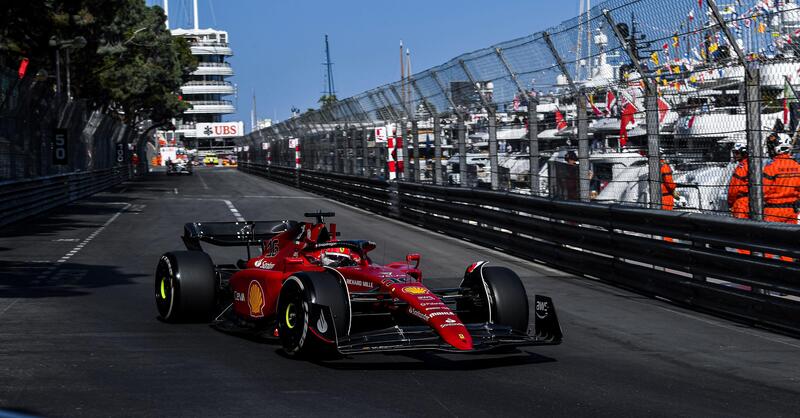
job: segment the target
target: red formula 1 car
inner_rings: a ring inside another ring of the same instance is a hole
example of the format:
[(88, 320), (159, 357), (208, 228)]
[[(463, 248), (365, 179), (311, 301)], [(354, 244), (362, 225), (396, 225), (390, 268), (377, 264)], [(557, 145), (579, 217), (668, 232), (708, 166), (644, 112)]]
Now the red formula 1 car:
[[(316, 222), (283, 221), (186, 223), (183, 239), (188, 251), (169, 252), (160, 257), (155, 276), (155, 300), (161, 318), (169, 322), (207, 320), (214, 318), (214, 324), (222, 330), (277, 337), (288, 354), (318, 356), (404, 350), (439, 350), (459, 352), (483, 351), (503, 346), (560, 344), (563, 336), (551, 298), (535, 296), (534, 334), (529, 332), (529, 309), (526, 291), (519, 277), (510, 269), (477, 262), (469, 265), (459, 287), (431, 289), (423, 284), (419, 254), (408, 254), (404, 260), (383, 265), (374, 264), (368, 255), (375, 247), (374, 242), (359, 240), (337, 240), (336, 224), (325, 225), (324, 217), (332, 217), (333, 213), (311, 213)], [(200, 242), (221, 246), (247, 246), (248, 259), (232, 264), (215, 264), (201, 248)], [(261, 246), (261, 255), (250, 258), (250, 246)]]

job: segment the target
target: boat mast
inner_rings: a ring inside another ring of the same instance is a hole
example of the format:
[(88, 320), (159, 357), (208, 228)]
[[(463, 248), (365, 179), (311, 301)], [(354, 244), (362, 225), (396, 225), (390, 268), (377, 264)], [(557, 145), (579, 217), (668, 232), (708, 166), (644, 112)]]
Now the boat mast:
[(197, 0), (193, 0), (193, 9), (194, 25), (194, 29), (195, 31), (199, 30), (198, 9), (198, 2)]
[(170, 28), (169, 23), (169, 1), (167, 0), (163, 0), (163, 6), (165, 17), (165, 25), (167, 30), (171, 29)]

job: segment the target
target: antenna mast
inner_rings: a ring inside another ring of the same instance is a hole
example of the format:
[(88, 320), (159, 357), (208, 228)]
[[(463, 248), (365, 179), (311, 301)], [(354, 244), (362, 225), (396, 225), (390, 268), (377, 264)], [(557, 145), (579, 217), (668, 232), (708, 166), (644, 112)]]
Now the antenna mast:
[(328, 100), (331, 100), (335, 94), (335, 90), (333, 76), (332, 67), (333, 63), (331, 62), (330, 55), (330, 51), (328, 37), (326, 33), (325, 38), (325, 47), (326, 61), (324, 65), (326, 66), (327, 91), (325, 93)]

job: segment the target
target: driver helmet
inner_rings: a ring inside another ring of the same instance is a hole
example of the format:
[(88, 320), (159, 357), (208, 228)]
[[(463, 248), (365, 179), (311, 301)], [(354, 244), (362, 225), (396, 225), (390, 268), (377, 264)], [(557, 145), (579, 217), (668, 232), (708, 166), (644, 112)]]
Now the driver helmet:
[(323, 266), (330, 267), (334, 267), (350, 265), (354, 264), (353, 256), (349, 252), (349, 250), (345, 249), (341, 251), (337, 248), (325, 250), (320, 254), (320, 260)]
[(771, 133), (767, 138), (767, 145), (768, 149), (772, 155), (785, 154), (791, 152), (793, 146), (791, 137), (784, 133)]

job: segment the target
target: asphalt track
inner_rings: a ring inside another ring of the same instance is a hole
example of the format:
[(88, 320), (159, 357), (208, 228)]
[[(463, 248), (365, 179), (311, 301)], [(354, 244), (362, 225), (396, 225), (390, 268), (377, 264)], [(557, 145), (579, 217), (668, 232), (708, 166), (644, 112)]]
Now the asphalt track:
[[(0, 230), (0, 410), (47, 416), (307, 416), (311, 415), (352, 416), (797, 416), (800, 409), (800, 340), (744, 326), (629, 292), (593, 280), (572, 276), (368, 213), (230, 169), (198, 169), (194, 176), (172, 177), (152, 175), (30, 221)], [(429, 285), (455, 286), (468, 263), (482, 259), (513, 268), (524, 280), (531, 298), (536, 292), (553, 297), (566, 338), (561, 346), (528, 348), (500, 355), (370, 354), (319, 364), (284, 358), (276, 344), (229, 336), (202, 324), (174, 325), (158, 322), (152, 294), (152, 274), (160, 252), (181, 248), (182, 223), (195, 220), (236, 220), (234, 209), (244, 218), (256, 220), (295, 218), (304, 211), (333, 210), (343, 237), (376, 240), (375, 260), (403, 259), (409, 251), (421, 252), (423, 272)]]

